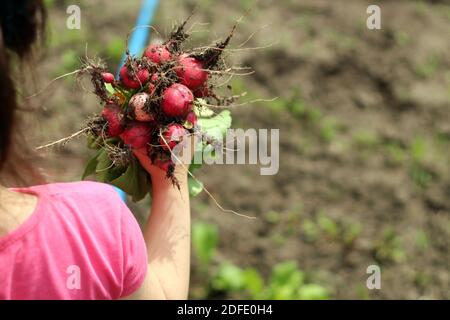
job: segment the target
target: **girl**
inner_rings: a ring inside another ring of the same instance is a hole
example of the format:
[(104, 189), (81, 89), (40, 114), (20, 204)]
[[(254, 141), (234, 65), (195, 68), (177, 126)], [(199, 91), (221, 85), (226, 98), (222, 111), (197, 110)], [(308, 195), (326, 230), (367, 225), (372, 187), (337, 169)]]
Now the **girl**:
[[(122, 298), (145, 299), (185, 299), (188, 294), (190, 245), (190, 218), (189, 197), (187, 189), (187, 172), (184, 166), (177, 166), (175, 174), (180, 182), (180, 191), (166, 179), (163, 171), (153, 165), (145, 154), (135, 150), (136, 155), (150, 175), (152, 182), (152, 204), (150, 216), (142, 232), (132, 214), (111, 186), (92, 182), (57, 183), (47, 184), (33, 166), (20, 131), (19, 104), (11, 70), (11, 59), (25, 60), (34, 42), (41, 36), (45, 26), (46, 11), (40, 0), (7, 0), (1, 2), (0, 15), (0, 243), (0, 299), (117, 299)], [(29, 187), (7, 188), (18, 181), (26, 181)]]

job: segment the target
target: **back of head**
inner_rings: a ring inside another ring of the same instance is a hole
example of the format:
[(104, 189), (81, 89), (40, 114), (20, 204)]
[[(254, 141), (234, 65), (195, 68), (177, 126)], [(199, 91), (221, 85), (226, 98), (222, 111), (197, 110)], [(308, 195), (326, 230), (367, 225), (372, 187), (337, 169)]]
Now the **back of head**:
[(41, 0), (2, 0), (0, 4), (0, 126), (0, 182), (4, 184), (24, 184), (37, 182), (41, 179), (29, 160), (30, 151), (26, 149), (25, 140), (21, 132), (19, 120), (17, 115), (19, 104), (17, 90), (11, 66), (12, 62), (16, 60), (21, 63), (28, 58), (36, 41), (43, 35), (46, 15), (45, 8)]

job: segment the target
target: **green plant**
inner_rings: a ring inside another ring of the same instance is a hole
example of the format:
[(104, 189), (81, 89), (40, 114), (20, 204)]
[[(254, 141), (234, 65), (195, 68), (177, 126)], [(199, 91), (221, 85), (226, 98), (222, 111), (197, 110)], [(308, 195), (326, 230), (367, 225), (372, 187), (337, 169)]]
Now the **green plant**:
[(323, 213), (320, 213), (318, 218), (317, 221), (318, 225), (322, 231), (323, 231), (329, 236), (332, 238), (336, 238), (338, 235), (339, 231), (339, 227), (335, 221), (328, 217)]
[(416, 232), (415, 237), (415, 246), (421, 251), (425, 251), (429, 246), (429, 242), (427, 234), (422, 230), (420, 230)]
[(364, 131), (358, 131), (354, 136), (355, 141), (358, 147), (366, 149), (372, 149), (378, 145), (379, 143), (379, 139), (376, 133), (372, 131), (362, 130)]
[(333, 219), (325, 214), (323, 211), (320, 211), (315, 219), (307, 219), (303, 221), (301, 228), (306, 241), (313, 242), (322, 237), (328, 241), (332, 241), (342, 245), (344, 250), (348, 250), (352, 248), (353, 245), (360, 235), (362, 231), (362, 227), (360, 223), (347, 219)]
[(433, 179), (433, 177), (431, 173), (422, 166), (418, 164), (413, 164), (410, 170), (410, 174), (413, 181), (419, 188), (425, 188), (430, 184)]
[(274, 232), (270, 234), (270, 239), (276, 246), (281, 247), (286, 243), (287, 238), (283, 233), (279, 232)]
[(328, 291), (326, 288), (320, 285), (316, 284), (304, 284), (298, 291), (298, 299), (303, 300), (324, 300), (329, 298)]
[(288, 261), (280, 263), (274, 266), (269, 278), (265, 281), (259, 271), (254, 268), (242, 268), (226, 261), (222, 263), (217, 267), (215, 272), (211, 273), (211, 268), (206, 268), (213, 258), (218, 242), (218, 231), (216, 226), (206, 223), (198, 222), (193, 225), (192, 241), (196, 254), (203, 267), (203, 272), (207, 280), (206, 289), (200, 290), (202, 297), (206, 297), (214, 291), (227, 293), (250, 299), (328, 299), (328, 293), (327, 289), (317, 284), (307, 282), (305, 273), (298, 268), (296, 262), (292, 261)]
[(424, 137), (415, 137), (409, 147), (410, 156), (411, 158), (410, 171), (410, 175), (413, 182), (420, 188), (425, 188), (432, 182), (433, 178), (432, 172), (428, 170), (424, 164), (427, 157), (430, 153), (430, 147)]
[(275, 211), (271, 210), (264, 215), (266, 221), (271, 224), (276, 224), (280, 222), (281, 218), (279, 213)]
[(428, 78), (432, 76), (439, 70), (441, 63), (441, 61), (439, 57), (435, 55), (430, 55), (424, 63), (416, 66), (415, 71), (418, 76), (422, 78)]
[(412, 142), (410, 146), (410, 152), (413, 162), (420, 163), (424, 160), (427, 154), (428, 150), (427, 144), (426, 140), (422, 137), (415, 137)]
[(253, 268), (248, 268), (243, 271), (243, 276), (245, 287), (250, 297), (254, 299), (258, 299), (263, 291), (264, 291), (264, 280), (260, 273), (255, 269)]
[(307, 109), (305, 113), (306, 119), (313, 123), (319, 123), (323, 116), (322, 112), (318, 109), (313, 107), (311, 107)]
[(342, 239), (345, 245), (352, 245), (356, 240), (358, 238), (362, 231), (362, 226), (358, 223), (348, 223), (344, 228), (342, 235)]
[(307, 219), (303, 222), (302, 226), (302, 230), (305, 236), (307, 241), (311, 241), (312, 242), (316, 240), (317, 240), (318, 236), (320, 231), (318, 227), (315, 222), (309, 219)]
[(403, 47), (410, 43), (411, 38), (410, 37), (408, 33), (401, 31), (396, 31), (394, 35), (395, 41), (398, 46)]
[(417, 271), (414, 275), (414, 276), (413, 280), (416, 285), (421, 288), (426, 288), (430, 283), (432, 279), (432, 278), (429, 273), (428, 273), (424, 271)]
[(194, 249), (197, 256), (200, 262), (203, 266), (207, 266), (211, 261), (215, 253), (218, 243), (219, 235), (217, 226), (211, 224), (200, 222), (196, 222), (198, 223), (194, 223), (192, 230), (192, 240)]
[(288, 299), (292, 300), (303, 299), (326, 299), (329, 297), (328, 290), (324, 287), (320, 285), (312, 283), (307, 283), (305, 273), (298, 269), (296, 262), (292, 261), (287, 261), (277, 264), (273, 268), (270, 276), (266, 282), (261, 275), (256, 269), (252, 268), (243, 269), (229, 263), (225, 263), (220, 266), (211, 280), (211, 287), (215, 290), (224, 292), (239, 293), (243, 294), (245, 298), (258, 299)]
[(389, 164), (393, 166), (401, 164), (406, 158), (406, 152), (403, 147), (399, 144), (394, 142), (389, 142), (384, 147), (387, 154)]
[(370, 298), (369, 291), (368, 291), (366, 286), (360, 284), (356, 286), (356, 294), (359, 300), (368, 300)]
[(300, 288), (304, 283), (305, 276), (302, 271), (298, 270), (297, 265), (294, 261), (289, 261), (276, 265), (273, 269), (269, 281), (267, 296), (268, 299), (294, 299), (298, 298), (298, 292)]
[(336, 137), (337, 133), (337, 124), (335, 120), (330, 118), (326, 118), (321, 122), (320, 133), (320, 137), (326, 142), (330, 142)]
[(226, 262), (219, 266), (218, 270), (214, 276), (211, 281), (211, 285), (213, 289), (220, 291), (234, 292), (244, 289), (244, 277), (243, 270), (233, 264)]
[(406, 259), (406, 253), (404, 249), (400, 239), (392, 228), (389, 227), (385, 228), (381, 237), (375, 244), (374, 251), (375, 249), (375, 257), (378, 261), (383, 262), (393, 262), (397, 263), (402, 262)]

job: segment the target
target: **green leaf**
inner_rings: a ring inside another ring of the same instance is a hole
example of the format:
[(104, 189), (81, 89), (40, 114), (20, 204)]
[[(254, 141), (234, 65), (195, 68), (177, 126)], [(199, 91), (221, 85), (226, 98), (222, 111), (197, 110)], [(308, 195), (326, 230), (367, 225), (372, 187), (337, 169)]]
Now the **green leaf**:
[(244, 271), (243, 275), (246, 289), (248, 290), (251, 295), (252, 299), (260, 299), (263, 297), (264, 281), (261, 275), (256, 269), (252, 268), (249, 268)]
[(295, 261), (286, 261), (278, 264), (273, 268), (270, 281), (272, 285), (277, 286), (291, 285), (296, 288), (302, 285), (304, 281), (304, 274), (299, 270)]
[(106, 182), (107, 180), (108, 174), (108, 170), (112, 167), (112, 163), (113, 163), (105, 149), (101, 149), (98, 156), (97, 161), (97, 165), (95, 171), (97, 174), (98, 180), (102, 182)]
[(242, 269), (232, 264), (228, 263), (225, 263), (220, 266), (218, 271), (213, 278), (212, 283), (213, 288), (217, 290), (226, 291), (238, 291), (244, 289), (244, 278)]
[(198, 118), (198, 124), (202, 132), (206, 133), (208, 136), (220, 139), (226, 134), (227, 130), (231, 127), (232, 121), (231, 114), (229, 110), (225, 110), (215, 116), (210, 118)]
[(132, 200), (136, 202), (143, 199), (148, 192), (150, 187), (149, 177), (147, 171), (146, 173), (136, 161), (132, 161), (125, 172), (121, 176), (116, 179), (112, 180), (110, 183), (116, 186), (121, 189), (129, 195), (132, 196)]
[(109, 83), (105, 83), (106, 90), (111, 94), (114, 94), (115, 92), (115, 91), (111, 84)]
[(106, 182), (108, 182), (108, 183), (120, 177), (127, 169), (127, 167), (121, 166), (115, 166), (115, 164), (112, 168), (108, 169), (105, 178)]
[[(211, 138), (221, 141), (223, 140), (224, 135), (226, 135), (227, 131), (231, 126), (232, 120), (230, 111), (225, 110), (215, 116), (208, 118), (198, 118), (198, 124), (202, 133)], [(199, 159), (204, 160), (207, 158), (215, 158), (215, 152), (214, 148), (210, 145), (204, 145), (202, 141), (199, 141), (196, 146), (195, 150), (194, 159)], [(191, 171), (200, 167), (201, 167), (201, 163), (199, 164), (191, 164), (190, 169)]]
[(98, 136), (97, 137), (91, 134), (89, 134), (87, 138), (87, 142), (88, 148), (93, 149), (99, 149), (102, 137)]
[(105, 149), (101, 149), (98, 154), (98, 155), (97, 159), (98, 163), (95, 170), (97, 173), (102, 171), (109, 167), (112, 163), (112, 161), (109, 157), (107, 152)]
[(95, 173), (97, 165), (98, 165), (98, 157), (100, 153), (100, 152), (101, 151), (97, 152), (95, 156), (89, 160), (82, 175), (81, 180), (83, 180), (88, 176), (94, 173)]
[(192, 236), (193, 246), (198, 257), (200, 261), (203, 265), (207, 265), (211, 260), (215, 252), (218, 242), (218, 231), (217, 226), (206, 223), (198, 222), (193, 225)]
[(327, 289), (317, 284), (307, 284), (302, 286), (299, 290), (299, 299), (306, 300), (321, 300), (328, 299), (328, 293)]
[(200, 98), (196, 98), (194, 102), (194, 111), (195, 113), (199, 118), (210, 117), (213, 115), (214, 115), (214, 111), (207, 107), (207, 103), (205, 99)]
[[(196, 170), (202, 166), (202, 164), (200, 163), (197, 164), (197, 163), (192, 162), (189, 167), (189, 171), (192, 173)], [(196, 149), (194, 155), (194, 160), (195, 158), (195, 153), (200, 152), (201, 154), (201, 149), (200, 147), (196, 147)], [(201, 159), (201, 157), (198, 158)]]
[(202, 182), (196, 180), (191, 177), (189, 177), (188, 182), (188, 187), (190, 196), (194, 197), (196, 196), (203, 191), (203, 187), (204, 187)]
[(299, 294), (298, 290), (304, 283), (305, 276), (303, 272), (299, 270), (296, 261), (287, 261), (278, 264), (274, 266), (269, 282), (268, 295), (267, 299), (285, 300), (292, 299), (298, 299)]
[(202, 153), (203, 158), (202, 159), (204, 162), (209, 161), (210, 164), (212, 160), (213, 161), (216, 156), (216, 151), (214, 146), (210, 144), (209, 145), (205, 145), (203, 148)]

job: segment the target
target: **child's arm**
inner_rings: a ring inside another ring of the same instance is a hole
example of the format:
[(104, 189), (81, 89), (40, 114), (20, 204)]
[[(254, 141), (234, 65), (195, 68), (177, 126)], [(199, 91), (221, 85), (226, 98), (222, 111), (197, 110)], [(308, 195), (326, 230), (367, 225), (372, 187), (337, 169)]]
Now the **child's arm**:
[(167, 179), (164, 172), (151, 164), (149, 159), (141, 153), (135, 152), (145, 169), (150, 173), (152, 181), (152, 200), (150, 216), (144, 228), (144, 238), (146, 242), (149, 262), (147, 276), (141, 288), (128, 298), (135, 299), (186, 299), (188, 294), (190, 266), (190, 206), (187, 182), (187, 170), (185, 166), (176, 166), (175, 175), (180, 185), (180, 190)]

